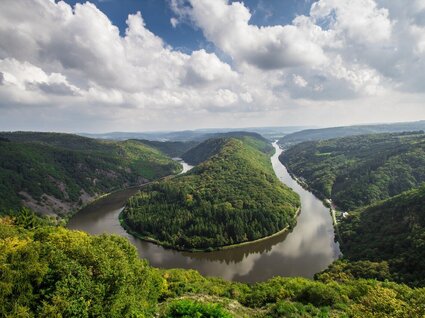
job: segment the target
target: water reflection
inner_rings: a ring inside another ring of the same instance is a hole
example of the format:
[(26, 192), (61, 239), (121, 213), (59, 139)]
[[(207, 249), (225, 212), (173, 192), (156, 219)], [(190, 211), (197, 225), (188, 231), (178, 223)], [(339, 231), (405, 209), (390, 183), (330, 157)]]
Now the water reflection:
[(188, 164), (189, 163), (184, 162), (182, 158), (177, 157), (175, 158), (171, 158), (176, 161), (177, 161), (181, 164), (183, 168), (181, 172), (178, 174), (182, 174), (185, 173), (193, 168), (193, 166)]
[[(195, 269), (208, 276), (217, 276), (231, 280), (251, 282), (261, 281), (277, 275), (286, 276), (301, 276), (311, 278), (316, 273), (326, 268), (340, 253), (338, 244), (334, 243), (334, 233), (331, 216), (328, 209), (312, 194), (301, 187), (291, 177), (284, 166), (279, 162), (278, 157), (281, 152), (277, 145), (273, 144), (276, 149), (276, 154), (271, 158), (273, 167), (279, 179), (300, 194), (302, 209), (297, 221), (297, 225), (291, 233), (286, 233), (261, 242), (228, 250), (205, 253), (193, 253), (181, 252), (163, 248), (154, 244), (142, 241), (128, 234), (123, 230), (118, 221), (118, 216), (127, 198), (135, 193), (138, 189), (129, 189), (111, 195), (85, 208), (72, 218), (69, 223), (69, 228), (82, 230), (92, 234), (107, 233), (115, 233), (128, 238), (136, 247), (141, 257), (148, 259), (152, 266), (167, 268), (188, 268)], [(187, 165), (185, 169), (191, 169)]]

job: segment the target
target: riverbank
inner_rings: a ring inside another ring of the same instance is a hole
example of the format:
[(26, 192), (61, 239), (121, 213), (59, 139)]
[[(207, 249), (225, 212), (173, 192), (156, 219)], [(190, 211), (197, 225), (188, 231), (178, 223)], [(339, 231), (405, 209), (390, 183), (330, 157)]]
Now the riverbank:
[[(124, 192), (107, 196), (79, 213), (71, 220), (69, 228), (86, 232), (95, 235), (99, 235), (103, 233), (111, 233), (127, 238), (137, 249), (139, 257), (147, 259), (152, 266), (160, 268), (177, 268), (194, 269), (207, 276), (220, 277), (227, 280), (252, 283), (263, 281), (275, 276), (297, 276), (309, 278), (313, 278), (315, 274), (322, 271), (336, 259), (340, 256), (339, 244), (334, 241), (335, 233), (329, 209), (324, 206), (322, 201), (301, 187), (290, 175), (278, 159), (280, 149), (276, 149), (276, 153), (272, 158), (273, 169), (280, 181), (294, 189), (300, 196), (302, 210), (297, 217), (297, 222), (293, 229), (287, 229), (283, 232), (274, 233), (272, 237), (254, 242), (244, 242), (242, 246), (212, 251), (207, 253), (197, 252), (193, 253), (180, 251), (143, 240), (131, 234), (123, 228), (119, 221), (119, 214), (123, 209), (131, 193)], [(298, 209), (294, 207), (293, 214)]]
[[(205, 249), (188, 249), (177, 247), (173, 245), (155, 239), (147, 236), (144, 236), (137, 232), (131, 229), (131, 227), (127, 225), (123, 216), (124, 207), (119, 216), (119, 221), (121, 225), (125, 230), (129, 234), (134, 236), (141, 240), (155, 244), (161, 246), (165, 248), (172, 249), (177, 251), (195, 253), (203, 253), (207, 252), (220, 251), (232, 249), (244, 246), (252, 245), (290, 232), (292, 229), (288, 226), (279, 231), (268, 236), (263, 237), (255, 240), (249, 241), (228, 245), (216, 247), (209, 247)], [(293, 218), (297, 219), (301, 211), (301, 207), (299, 207), (295, 213)]]
[(334, 240), (337, 242), (342, 242), (341, 237), (339, 231), (337, 216), (338, 210), (337, 206), (333, 203), (331, 199), (327, 198), (321, 193), (310, 186), (304, 179), (297, 176), (282, 162), (278, 159), (281, 164), (284, 165), (288, 173), (291, 177), (300, 186), (305, 190), (310, 192), (319, 200), (320, 200), (325, 207), (329, 208), (329, 214), (331, 215), (335, 236)]
[(114, 190), (110, 192), (99, 195), (95, 197), (92, 201), (88, 202), (73, 212), (68, 213), (62, 220), (64, 221), (64, 225), (68, 224), (69, 220), (85, 208), (116, 193), (128, 190), (137, 189), (141, 188), (155, 182), (168, 179), (179, 175), (183, 172), (177, 173), (179, 174), (166, 176), (138, 185), (136, 185), (130, 186), (126, 188)]
[(110, 192), (104, 193), (101, 194), (93, 197), (93, 200), (91, 200), (74, 210), (69, 212), (65, 216), (61, 218), (61, 220), (64, 224), (62, 225), (66, 226), (69, 223), (70, 219), (80, 212), (81, 211), (91, 205), (95, 204), (95, 203), (108, 197), (109, 196), (122, 191), (140, 188), (152, 182), (146, 182), (148, 183), (126, 187), (128, 188), (117, 189)]

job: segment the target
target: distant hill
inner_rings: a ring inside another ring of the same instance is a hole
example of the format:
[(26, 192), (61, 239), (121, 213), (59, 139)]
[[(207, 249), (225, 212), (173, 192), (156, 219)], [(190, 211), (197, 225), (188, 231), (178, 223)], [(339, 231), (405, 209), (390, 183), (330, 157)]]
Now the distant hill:
[(377, 261), (387, 261), (393, 279), (399, 281), (421, 286), (425, 286), (425, 185), (420, 188), (412, 190), (362, 209), (350, 212), (348, 217), (343, 219), (339, 226), (342, 242), (341, 247), (345, 258), (354, 261), (364, 260)]
[(270, 160), (270, 152), (262, 152), (268, 144), (263, 138), (259, 139), (245, 135), (238, 139), (233, 137), (209, 139), (188, 152), (182, 157), (190, 163), (199, 164), (187, 173), (170, 179), (157, 182), (141, 189), (140, 193), (130, 199), (122, 215), (124, 223), (133, 233), (145, 239), (152, 240), (162, 245), (184, 250), (213, 249), (228, 245), (255, 240), (275, 233), (286, 227), (292, 227), (296, 224), (295, 215), (300, 204), (298, 195), (279, 181), (275, 175)]
[(422, 132), (409, 133), (375, 134), (355, 136), (319, 141), (304, 142), (291, 147), (282, 153), (279, 159), (284, 163), (291, 173), (300, 178), (321, 198), (331, 198), (340, 209), (347, 210), (354, 209), (401, 193), (419, 186), (425, 181), (425, 134)]
[(196, 140), (202, 137), (205, 133), (191, 130), (187, 130), (185, 131), (175, 131), (153, 132), (121, 132), (99, 133), (79, 133), (80, 137), (81, 136), (98, 139), (119, 140), (137, 139), (141, 140), (162, 141), (187, 141)]
[(165, 154), (173, 158), (176, 157), (180, 157), (186, 152), (200, 143), (199, 141), (188, 141), (184, 142), (180, 141), (161, 141), (141, 140), (134, 140), (143, 144), (159, 150)]
[(286, 126), (281, 127), (253, 127), (239, 128), (217, 129), (200, 129), (195, 131), (200, 132), (210, 135), (222, 133), (227, 133), (231, 132), (240, 131), (255, 133), (260, 135), (267, 139), (267, 140), (274, 141), (281, 138), (285, 135), (289, 134), (306, 129), (312, 127), (302, 126)]
[(69, 134), (18, 132), (16, 133), (0, 133), (0, 206), (3, 212), (23, 206), (27, 206), (40, 213), (64, 215), (73, 210), (77, 209), (100, 194), (132, 185), (137, 185), (147, 181), (178, 172), (181, 166), (157, 150), (141, 143), (132, 141), (117, 142), (96, 140)]
[(184, 153), (182, 157), (186, 162), (192, 165), (196, 165), (208, 159), (219, 152), (221, 148), (228, 138), (235, 138), (241, 140), (259, 150), (260, 151), (271, 155), (275, 149), (271, 145), (267, 139), (256, 133), (244, 132), (230, 132), (226, 133), (209, 134), (209, 137), (211, 138)]
[(212, 135), (226, 133), (236, 131), (241, 131), (257, 133), (270, 140), (275, 140), (280, 138), (285, 135), (308, 128), (304, 126), (289, 126), (287, 127), (259, 127), (237, 128), (215, 128), (191, 130), (179, 131), (140, 132), (126, 132), (94, 133), (80, 133), (79, 135), (87, 137), (100, 139), (119, 140), (135, 139), (157, 141), (203, 141), (211, 137)]
[(388, 133), (395, 132), (414, 131), (425, 130), (425, 120), (422, 121), (398, 123), (384, 124), (358, 125), (315, 129), (309, 129), (295, 132), (285, 136), (279, 140), (278, 144), (286, 148), (290, 146), (301, 142), (308, 141), (324, 140), (333, 138), (367, 134), (376, 133)]
[(192, 165), (196, 165), (207, 160), (211, 157), (219, 153), (223, 146), (227, 142), (226, 138), (213, 138), (205, 141), (182, 155), (182, 159), (186, 162)]

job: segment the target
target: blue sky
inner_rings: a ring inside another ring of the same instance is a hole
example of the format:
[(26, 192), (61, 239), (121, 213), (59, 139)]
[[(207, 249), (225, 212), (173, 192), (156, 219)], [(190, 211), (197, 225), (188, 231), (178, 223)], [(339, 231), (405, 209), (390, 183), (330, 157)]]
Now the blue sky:
[[(93, 3), (104, 13), (105, 13), (114, 24), (119, 27), (121, 33), (123, 34), (127, 26), (125, 22), (127, 19), (128, 15), (140, 11), (145, 21), (147, 28), (162, 38), (165, 42), (173, 47), (173, 48), (187, 52), (202, 48), (212, 52), (215, 49), (203, 35), (201, 30), (195, 26), (188, 23), (179, 24), (175, 29), (171, 26), (170, 19), (175, 15), (172, 11), (168, 0), (94, 0)], [(249, 0), (244, 2), (246, 6), (250, 9), (253, 15), (251, 21), (254, 24), (260, 26), (285, 24), (289, 24), (298, 15), (308, 13), (312, 0)], [(82, 3), (87, 1), (64, 0), (69, 4)]]
[(248, 0), (244, 2), (225, 0), (96, 0), (89, 2), (38, 0), (0, 0), (0, 130), (41, 130), (75, 132), (177, 130), (218, 127), (289, 126), (334, 126), (375, 122), (413, 121), (425, 118), (425, 2), (420, 0)]

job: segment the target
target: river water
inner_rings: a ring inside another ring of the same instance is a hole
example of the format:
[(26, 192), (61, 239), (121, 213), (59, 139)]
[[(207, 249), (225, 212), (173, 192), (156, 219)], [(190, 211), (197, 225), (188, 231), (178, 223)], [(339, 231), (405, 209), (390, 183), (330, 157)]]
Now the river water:
[[(208, 276), (216, 276), (235, 281), (252, 282), (262, 281), (275, 276), (300, 276), (310, 278), (316, 273), (324, 269), (340, 255), (339, 244), (334, 242), (334, 231), (330, 211), (314, 195), (300, 186), (289, 174), (278, 158), (282, 150), (274, 143), (276, 153), (271, 159), (274, 170), (279, 179), (299, 194), (301, 199), (301, 212), (297, 220), (297, 224), (292, 232), (283, 234), (260, 242), (228, 250), (204, 253), (193, 253), (176, 251), (143, 241), (128, 234), (119, 224), (118, 216), (128, 198), (137, 192), (137, 188), (129, 189), (114, 193), (84, 208), (69, 221), (68, 228), (82, 230), (91, 234), (114, 233), (126, 237), (138, 250), (140, 257), (148, 259), (152, 266), (164, 268), (177, 268), (196, 269), (202, 274)], [(184, 173), (192, 167), (184, 163)]]

